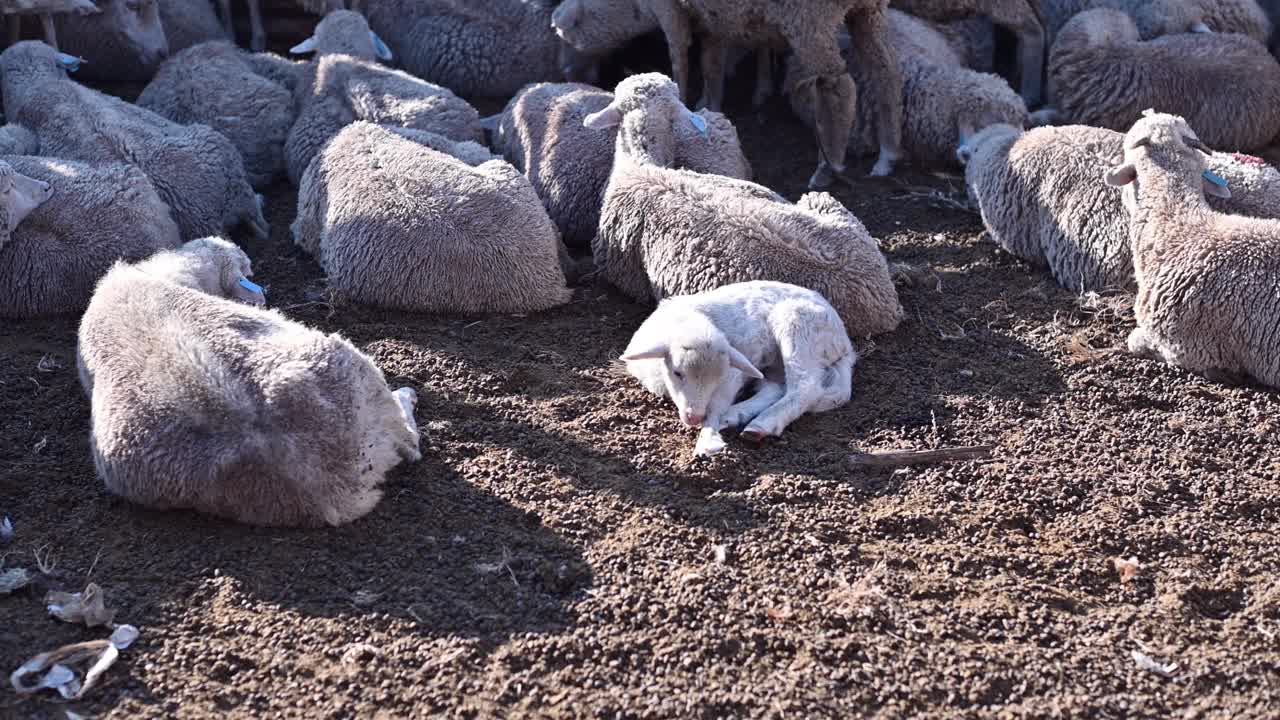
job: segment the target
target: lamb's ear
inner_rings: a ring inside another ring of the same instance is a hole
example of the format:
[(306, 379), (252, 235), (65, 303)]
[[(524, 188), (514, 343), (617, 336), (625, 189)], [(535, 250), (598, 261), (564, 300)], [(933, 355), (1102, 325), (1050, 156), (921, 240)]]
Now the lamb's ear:
[(1205, 195), (1225, 199), (1229, 199), (1231, 195), (1226, 179), (1209, 170), (1205, 170), (1202, 174), (1202, 183)]
[(290, 49), (290, 54), (305, 54), (314, 52), (317, 45), (317, 38), (313, 35)]
[(641, 350), (624, 353), (619, 359), (623, 361), (632, 361), (646, 359), (654, 359), (666, 357), (670, 345), (665, 341)]
[(1137, 176), (1136, 167), (1131, 164), (1125, 164), (1110, 169), (1105, 175), (1105, 180), (1108, 185), (1116, 187), (1120, 187), (1131, 183), (1135, 181)]
[(755, 379), (759, 379), (764, 378), (762, 374), (751, 362), (748, 358), (735, 348), (728, 346), (728, 355), (730, 366), (740, 371), (749, 377)]
[(394, 56), (391, 50), (379, 36), (370, 29), (370, 38), (374, 46), (377, 57), (381, 60), (389, 62), (393, 60)]
[(599, 111), (589, 115), (584, 119), (583, 126), (589, 129), (601, 130), (611, 128), (616, 126), (622, 121), (622, 112), (612, 104)]

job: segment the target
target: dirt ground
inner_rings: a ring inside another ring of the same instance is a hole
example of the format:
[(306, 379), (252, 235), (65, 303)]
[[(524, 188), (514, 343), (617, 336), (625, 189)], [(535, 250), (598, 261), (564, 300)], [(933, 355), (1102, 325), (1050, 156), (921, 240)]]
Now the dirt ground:
[[(898, 261), (932, 264), (939, 282), (900, 289), (909, 318), (896, 333), (860, 343), (853, 401), (839, 410), (798, 420), (784, 437), (758, 448), (733, 441), (723, 457), (693, 460), (694, 431), (611, 364), (647, 311), (600, 286), (580, 286), (571, 305), (533, 317), (434, 317), (324, 304), (322, 273), (288, 240), (295, 196), (284, 186), (269, 196), (270, 241), (246, 244), (272, 305), (309, 324), (349, 336), (381, 365), (392, 384), (418, 388), (425, 460), (394, 472), (379, 507), (351, 526), (321, 531), (262, 530), (188, 514), (145, 511), (110, 497), (96, 478), (87, 447), (88, 411), (75, 371), (75, 319), (0, 324), (0, 514), (13, 518), (15, 537), (0, 549), (5, 567), (36, 568), (35, 553), (56, 566), (27, 589), (0, 598), (0, 667), (9, 672), (34, 653), (107, 633), (59, 623), (44, 612), (44, 592), (100, 583), (119, 618), (143, 633), (87, 700), (70, 704), (0, 690), (0, 716), (62, 718), (64, 707), (92, 717), (776, 717), (1100, 717), (1259, 718), (1280, 716), (1280, 415), (1276, 394), (1252, 388), (1227, 388), (1118, 352), (1130, 326), (1123, 297), (1076, 297), (983, 239), (979, 218), (955, 206), (960, 182), (906, 173), (836, 191)], [(811, 136), (779, 104), (734, 114), (759, 181), (797, 199), (815, 160)], [(999, 446), (992, 461), (886, 472), (851, 470), (846, 457), (854, 450), (988, 444)], [(1167, 677), (1136, 666), (1133, 650), (1178, 667)], [(1112, 559), (1136, 557), (1138, 574), (1123, 580)]]

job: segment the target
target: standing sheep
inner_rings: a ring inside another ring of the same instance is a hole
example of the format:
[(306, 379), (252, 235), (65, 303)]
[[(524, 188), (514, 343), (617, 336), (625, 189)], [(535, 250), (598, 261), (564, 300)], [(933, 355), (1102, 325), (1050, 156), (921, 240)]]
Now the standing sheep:
[(392, 392), (374, 362), (340, 336), (323, 334), (271, 312), (227, 299), (264, 302), (259, 288), (245, 278), (252, 275), (249, 259), (235, 246), (219, 238), (204, 238), (134, 265), (119, 263), (102, 279), (80, 325), (78, 355), (81, 381), (91, 400), (91, 449), (97, 471), (109, 491), (138, 504), (157, 509), (189, 509), (254, 525), (313, 527), (344, 524), (366, 514), (378, 503), (385, 474), (400, 462), (420, 460), (419, 435), (413, 416), (416, 394), (408, 387)]
[(857, 89), (839, 52), (837, 27), (846, 25), (858, 57), (867, 64), (878, 124), (880, 153), (870, 175), (888, 176), (901, 153), (901, 77), (894, 50), (887, 37), (886, 0), (565, 0), (553, 15), (553, 23), (561, 37), (584, 53), (601, 56), (633, 38), (660, 26), (666, 36), (673, 69), (683, 99), (688, 93), (688, 52), (695, 29), (701, 34), (706, 107), (719, 111), (719, 88), (723, 87), (724, 61), (728, 47), (792, 50), (800, 70), (797, 86), (787, 91), (813, 93), (820, 161), (809, 182), (810, 188), (824, 188), (844, 173), (846, 148), (854, 117), (854, 103)]
[(1051, 102), (1068, 122), (1122, 130), (1136, 122), (1144, 108), (1158, 107), (1187, 117), (1211, 146), (1226, 150), (1249, 150), (1265, 146), (1280, 133), (1280, 65), (1260, 43), (1241, 35), (1207, 34), (1180, 34), (1142, 41), (1130, 16), (1116, 10), (1098, 9), (1079, 14), (1064, 27), (1053, 48), (1049, 64)]
[(234, 43), (234, 35), (227, 24), (219, 20), (211, 0), (162, 0), (159, 4), (159, 16), (168, 42), (170, 55), (175, 55), (186, 49), (202, 43), (221, 40)]
[[(608, 107), (615, 95), (589, 85), (544, 83), (527, 87), (513, 98), (498, 121), (495, 146), (516, 168), (524, 172), (562, 234), (565, 244), (572, 248), (589, 248), (597, 230), (605, 190), (613, 165), (616, 130), (598, 131), (583, 127), (585, 116)], [(699, 113), (708, 127), (705, 136), (688, 123), (676, 124), (675, 167), (749, 180), (752, 170), (741, 148), (736, 129), (724, 115), (705, 110)]]
[(195, 45), (175, 55), (166, 61), (138, 98), (137, 104), (179, 124), (204, 124), (225, 135), (240, 152), (249, 182), (254, 188), (263, 189), (284, 171), (284, 144), (294, 121), (291, 94), (287, 89), (253, 72), (243, 52), (224, 40)]
[(372, 59), (378, 55), (388, 55), (382, 42), (369, 28), (363, 17), (351, 11), (336, 11), (328, 15), (319, 23), (313, 36), (295, 48), (295, 52), (316, 52), (318, 56), (305, 71), (310, 78), (299, 81), (296, 91), (298, 116), (286, 140), (285, 155), (289, 178), (296, 186), (312, 160), (326, 143), (345, 126), (358, 120), (379, 124), (395, 125), (437, 133), (459, 141), (483, 140), (478, 111), (448, 89), (426, 82), (406, 73), (378, 66)]
[(571, 297), (561, 264), (562, 247), (556, 229), (526, 179), (514, 167), (471, 142), (460, 143), (410, 130), (357, 122), (343, 128), (309, 166), (300, 186), (298, 215), (292, 227), (294, 242), (316, 258), (334, 287), (358, 303), (415, 311), (471, 313), (538, 311), (566, 303)]
[[(760, 441), (769, 436), (778, 436), (796, 419), (806, 413), (827, 411), (848, 403), (852, 393), (852, 369), (858, 358), (838, 313), (818, 292), (778, 282), (756, 281), (732, 284), (697, 294), (665, 298), (634, 335), (622, 357), (629, 371), (654, 395), (671, 398), (685, 424), (701, 428), (694, 454), (713, 454), (725, 449), (720, 430), (741, 427), (743, 437)], [(752, 380), (757, 381), (751, 398), (735, 403), (741, 390)]]
[(82, 16), (101, 12), (91, 0), (0, 0), (0, 13), (8, 27), (9, 45), (21, 41), (21, 33), (22, 17), (30, 15), (37, 15), (41, 23), (45, 41), (53, 47), (58, 48), (56, 25), (53, 16), (63, 13), (74, 13)]
[(800, 285), (822, 293), (839, 312), (852, 336), (867, 336), (895, 329), (903, 315), (883, 254), (857, 218), (827, 193), (809, 193), (794, 205), (770, 190), (746, 181), (674, 169), (676, 123), (703, 127), (705, 122), (680, 103), (677, 86), (665, 76), (654, 73), (631, 76), (618, 85), (614, 102), (583, 120), (587, 128), (602, 130), (619, 126), (612, 170), (593, 247), (594, 260), (604, 277), (633, 299), (648, 301), (709, 290), (723, 285), (751, 280), (772, 280)]
[(4, 110), (7, 118), (36, 131), (42, 155), (99, 163), (126, 162), (137, 166), (147, 175), (163, 200), (171, 207), (184, 239), (204, 236), (243, 224), (265, 239), (268, 228), (235, 147), (222, 135), (203, 125), (179, 126), (149, 111), (88, 88), (69, 79), (64, 69), (67, 58), (40, 41), (23, 41), (0, 53)]
[(1182, 117), (1152, 113), (1141, 118), (1125, 136), (1123, 162), (1105, 175), (1108, 184), (1124, 188), (1124, 203), (1131, 213), (1130, 230), (1138, 292), (1135, 303), (1136, 327), (1127, 340), (1131, 352), (1160, 358), (1166, 363), (1215, 378), (1254, 381), (1273, 388), (1280, 387), (1280, 333), (1276, 333), (1280, 309), (1280, 221), (1221, 214), (1207, 205), (1203, 188), (1227, 196), (1229, 187), (1204, 182), (1204, 146)]
[(146, 81), (152, 76), (160, 64), (169, 54), (169, 46), (159, 14), (158, 0), (96, 0), (100, 13), (82, 16), (73, 14), (58, 16), (56, 23), (57, 31), (62, 40), (61, 49), (86, 61), (81, 74), (87, 80), (114, 82), (125, 81)]
[(93, 165), (51, 158), (4, 156), (0, 161), (0, 209), (8, 220), (0, 245), (0, 316), (21, 318), (82, 311), (88, 303), (96, 282), (118, 260), (135, 261), (179, 244), (179, 231), (168, 209), (142, 171), (128, 164)]

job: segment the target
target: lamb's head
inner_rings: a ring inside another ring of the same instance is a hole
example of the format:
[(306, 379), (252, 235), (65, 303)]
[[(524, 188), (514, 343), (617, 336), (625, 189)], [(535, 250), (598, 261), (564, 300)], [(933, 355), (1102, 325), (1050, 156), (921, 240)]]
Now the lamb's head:
[(678, 87), (667, 76), (657, 73), (648, 73), (629, 77), (617, 85), (614, 99), (607, 107), (584, 118), (584, 127), (601, 130), (619, 126), (618, 151), (631, 159), (640, 160), (663, 167), (670, 167), (675, 163), (676, 140), (675, 123), (690, 124), (704, 136), (707, 132), (707, 120), (689, 109), (681, 102)]
[(187, 242), (175, 251), (192, 258), (198, 270), (200, 290), (220, 297), (236, 299), (255, 305), (265, 305), (265, 295), (262, 288), (249, 280), (253, 273), (250, 259), (238, 246), (220, 237), (207, 237)]
[(1156, 185), (1161, 193), (1175, 193), (1182, 197), (1194, 194), (1202, 198), (1204, 194), (1228, 199), (1230, 195), (1225, 180), (1206, 169), (1206, 157), (1210, 151), (1181, 116), (1154, 112), (1149, 108), (1125, 135), (1123, 146), (1124, 155), (1121, 164), (1109, 170), (1104, 177), (1109, 185), (1126, 188), (1123, 198), (1127, 208), (1132, 212), (1136, 209), (1142, 184)]
[(357, 12), (345, 10), (335, 10), (327, 14), (317, 25), (311, 37), (290, 49), (291, 54), (315, 53), (316, 57), (328, 54), (344, 54), (372, 61), (378, 59), (388, 61), (393, 60), (393, 53), (381, 38), (371, 30), (364, 16)]
[(620, 48), (631, 40), (659, 28), (658, 20), (648, 10), (635, 0), (564, 0), (552, 14), (552, 27), (561, 39), (578, 50), (589, 55), (604, 55)]
[(0, 161), (0, 247), (5, 244), (19, 225), (29, 214), (52, 196), (53, 190), (50, 183), (28, 177), (19, 173), (7, 162)]
[(962, 166), (967, 164), (980, 147), (986, 143), (1009, 137), (1017, 137), (1024, 132), (1023, 128), (1005, 123), (994, 123), (986, 126), (974, 133), (971, 128), (964, 127), (960, 128), (960, 141), (956, 151), (957, 157)]
[(60, 52), (43, 42), (34, 40), (15, 43), (0, 53), (0, 73), (9, 84), (20, 78), (22, 83), (26, 84), (47, 79), (61, 80), (66, 78), (66, 73), (76, 71), (85, 60)]
[(698, 427), (705, 421), (711, 397), (716, 388), (726, 381), (730, 371), (736, 369), (749, 377), (759, 379), (762, 375), (746, 356), (733, 347), (725, 336), (706, 316), (699, 313), (679, 315), (679, 321), (669, 328), (666, 335), (650, 344), (631, 347), (620, 359), (627, 362), (642, 361), (661, 361), (663, 379), (668, 395), (677, 406), (682, 421), (689, 426)]
[(97, 4), (102, 13), (81, 19), (77, 24), (77, 31), (83, 33), (87, 32), (100, 35), (102, 44), (117, 47), (123, 55), (137, 59), (144, 71), (151, 72), (169, 55), (169, 44), (160, 19), (157, 0), (98, 0)]

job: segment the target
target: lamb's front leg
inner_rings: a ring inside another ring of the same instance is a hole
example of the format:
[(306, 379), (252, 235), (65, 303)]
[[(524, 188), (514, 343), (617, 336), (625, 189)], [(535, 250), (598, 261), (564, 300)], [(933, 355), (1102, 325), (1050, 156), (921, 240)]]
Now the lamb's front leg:
[(746, 381), (745, 375), (735, 370), (730, 370), (728, 378), (714, 390), (708, 402), (707, 412), (695, 446), (695, 456), (701, 456), (715, 454), (725, 449), (726, 445), (719, 432), (726, 427), (725, 420), (726, 412), (732, 407), (733, 403)]
[(762, 380), (753, 396), (730, 407), (724, 414), (723, 428), (733, 427), (740, 428), (748, 424), (755, 418), (782, 398), (785, 394), (785, 383), (769, 380)]

